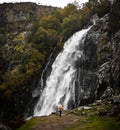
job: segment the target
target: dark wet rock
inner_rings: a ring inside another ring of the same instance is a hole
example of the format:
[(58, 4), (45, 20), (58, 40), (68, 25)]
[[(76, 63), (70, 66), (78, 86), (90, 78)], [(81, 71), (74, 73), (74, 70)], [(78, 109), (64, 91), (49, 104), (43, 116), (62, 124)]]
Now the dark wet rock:
[(12, 130), (12, 129), (5, 125), (1, 123), (0, 124), (0, 130)]
[(112, 117), (120, 115), (120, 105), (118, 106), (114, 106), (110, 112), (109, 115), (110, 116)]
[(104, 99), (112, 97), (114, 94), (114, 92), (112, 88), (108, 87), (107, 88), (103, 94), (101, 98), (102, 99)]
[(120, 104), (120, 96), (115, 96), (113, 99), (113, 104), (118, 105)]
[(103, 109), (104, 110), (100, 110), (98, 113), (99, 116), (105, 116), (109, 113), (107, 111)]
[(11, 119), (8, 123), (7, 121), (7, 125), (13, 130), (15, 130), (20, 127), (24, 124), (25, 124), (25, 119), (24, 119), (21, 117), (16, 117), (15, 119)]
[[(98, 75), (98, 83), (97, 87), (96, 96), (99, 100), (100, 96), (102, 98), (107, 98), (115, 94), (118, 94), (120, 91), (120, 87), (119, 89), (120, 83), (120, 57), (119, 59), (120, 51), (120, 28), (117, 23), (120, 19), (120, 15), (117, 11), (119, 10), (120, 2), (119, 0), (114, 0), (112, 4), (112, 5), (110, 13), (105, 16), (98, 21), (99, 29), (96, 31), (100, 30), (100, 34), (98, 38), (97, 54), (98, 66), (97, 77)], [(118, 21), (115, 20), (118, 19)], [(117, 29), (116, 27), (117, 25)], [(116, 19), (113, 19), (114, 18)]]

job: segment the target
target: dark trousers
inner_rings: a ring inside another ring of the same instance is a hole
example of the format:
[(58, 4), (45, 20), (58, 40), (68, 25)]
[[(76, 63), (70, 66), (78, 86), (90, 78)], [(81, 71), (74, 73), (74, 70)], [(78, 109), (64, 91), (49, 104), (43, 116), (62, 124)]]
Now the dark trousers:
[(61, 118), (62, 111), (59, 111), (59, 115)]

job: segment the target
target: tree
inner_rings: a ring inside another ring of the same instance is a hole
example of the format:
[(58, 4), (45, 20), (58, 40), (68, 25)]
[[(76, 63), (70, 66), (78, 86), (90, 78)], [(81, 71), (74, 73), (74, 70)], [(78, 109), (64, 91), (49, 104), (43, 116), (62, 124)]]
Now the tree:
[(40, 26), (46, 29), (50, 29), (58, 31), (60, 31), (61, 27), (59, 19), (56, 18), (56, 17), (49, 15), (51, 16), (44, 16), (40, 21)]
[(76, 15), (78, 14), (74, 15), (71, 15), (71, 16), (64, 19), (62, 25), (62, 29), (63, 41), (67, 40), (73, 33), (81, 29), (82, 28), (81, 24), (82, 26), (81, 21), (81, 15)]
[(63, 10), (62, 12), (63, 18), (68, 17), (71, 15), (77, 14), (78, 12), (77, 6), (73, 4), (68, 4)]

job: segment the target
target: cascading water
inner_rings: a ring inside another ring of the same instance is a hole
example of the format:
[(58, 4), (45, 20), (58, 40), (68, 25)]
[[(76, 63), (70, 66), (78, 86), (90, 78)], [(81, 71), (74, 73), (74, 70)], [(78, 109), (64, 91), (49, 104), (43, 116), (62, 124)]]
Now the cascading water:
[[(88, 29), (84, 29), (76, 33), (65, 43), (63, 51), (58, 55), (52, 66), (52, 70), (50, 76), (47, 78), (46, 85), (35, 108), (34, 112), (34, 116), (37, 116), (48, 115), (52, 112), (56, 111), (56, 108), (59, 103), (61, 103), (62, 104), (64, 109), (68, 109), (70, 103), (71, 101), (73, 105), (74, 104), (76, 99), (75, 91), (76, 87), (76, 77), (78, 76), (77, 74), (76, 63), (81, 57), (85, 58), (82, 50), (81, 52), (79, 47), (82, 42), (83, 44), (84, 38), (85, 36), (90, 28), (90, 26)], [(82, 90), (83, 89), (79, 90), (82, 91)]]

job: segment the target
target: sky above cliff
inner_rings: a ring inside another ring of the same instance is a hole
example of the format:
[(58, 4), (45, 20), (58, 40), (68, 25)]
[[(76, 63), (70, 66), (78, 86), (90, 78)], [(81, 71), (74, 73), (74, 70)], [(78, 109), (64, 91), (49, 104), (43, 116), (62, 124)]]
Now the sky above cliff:
[[(49, 5), (57, 7), (63, 7), (67, 5), (69, 3), (74, 2), (74, 0), (0, 0), (0, 4), (1, 3), (7, 2), (5, 3), (11, 2), (15, 3), (16, 2), (33, 2), (38, 3), (44, 5)], [(89, 0), (77, 0), (77, 3), (78, 1), (80, 6), (81, 4), (86, 2)]]

